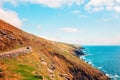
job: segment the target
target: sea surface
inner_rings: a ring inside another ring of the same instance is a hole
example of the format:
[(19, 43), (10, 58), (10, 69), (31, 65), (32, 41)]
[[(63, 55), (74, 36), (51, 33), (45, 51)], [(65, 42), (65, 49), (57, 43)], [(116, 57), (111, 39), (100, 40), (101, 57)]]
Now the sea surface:
[(87, 55), (85, 56), (80, 57), (83, 59), (89, 64), (97, 68), (103, 72), (110, 77), (111, 77), (112, 80), (120, 80), (120, 46), (85, 46), (84, 45), (85, 49), (83, 49), (83, 52)]

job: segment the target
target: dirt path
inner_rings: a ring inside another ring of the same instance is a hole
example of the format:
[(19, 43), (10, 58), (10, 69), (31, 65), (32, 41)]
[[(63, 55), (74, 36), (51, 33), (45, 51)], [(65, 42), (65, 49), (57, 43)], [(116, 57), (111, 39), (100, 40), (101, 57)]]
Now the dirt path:
[(20, 48), (7, 52), (0, 53), (0, 58), (4, 58), (2, 59), (7, 58), (15, 58), (19, 56), (20, 55), (22, 55), (27, 54), (32, 52), (32, 48), (30, 47), (24, 47)]

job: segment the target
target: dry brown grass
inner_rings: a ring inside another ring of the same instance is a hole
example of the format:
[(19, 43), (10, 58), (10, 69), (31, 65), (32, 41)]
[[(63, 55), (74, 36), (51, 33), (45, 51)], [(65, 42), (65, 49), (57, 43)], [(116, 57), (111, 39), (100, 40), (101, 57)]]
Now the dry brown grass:
[[(67, 74), (70, 79), (70, 80), (74, 79), (75, 80), (81, 79), (79, 80), (109, 80), (107, 76), (106, 76), (98, 70), (89, 65), (83, 61), (79, 59), (75, 56), (73, 55), (73, 51), (76, 47), (72, 45), (69, 45), (64, 43), (60, 43), (52, 41), (46, 40), (42, 38), (32, 35), (22, 31), (7, 23), (1, 20), (0, 21), (0, 30), (6, 31), (7, 35), (13, 35), (15, 39), (16, 40), (12, 40), (1, 33), (0, 34), (0, 51), (12, 50), (13, 49), (24, 46), (31, 46), (33, 50), (33, 53), (26, 55), (22, 55), (17, 58), (8, 60), (0, 60), (2, 64), (0, 65), (5, 67), (2, 69), (7, 73), (5, 77), (6, 79), (7, 80), (7, 78), (14, 80), (16, 79), (19, 80), (24, 79), (24, 77), (26, 77), (23, 72), (26, 73), (27, 68), (22, 69), (22, 73), (21, 70), (15, 70), (20, 68), (21, 69), (21, 66), (18, 65), (25, 65), (31, 70), (28, 70), (30, 74), (27, 74), (33, 76), (34, 76), (36, 72), (41, 75), (44, 79), (45, 80), (64, 80), (64, 78), (59, 76), (59, 74)], [(49, 65), (52, 65), (50, 64), (54, 64), (56, 69), (55, 68), (54, 75), (55, 75), (54, 79), (50, 79), (50, 74), (48, 70), (49, 69)], [(43, 58), (46, 64), (43, 64), (40, 59)], [(22, 74), (17, 73), (20, 71), (21, 73)], [(10, 74), (14, 74), (13, 76)]]

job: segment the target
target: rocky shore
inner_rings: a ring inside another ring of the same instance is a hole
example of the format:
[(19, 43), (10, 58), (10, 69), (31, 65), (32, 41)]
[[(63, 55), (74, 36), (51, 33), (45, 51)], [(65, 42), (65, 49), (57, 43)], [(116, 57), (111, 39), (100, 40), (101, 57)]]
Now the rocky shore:
[(74, 50), (75, 57), (76, 55), (79, 59), (80, 57), (81, 56), (85, 55), (85, 53), (81, 50), (86, 48), (80, 47), (79, 47)]

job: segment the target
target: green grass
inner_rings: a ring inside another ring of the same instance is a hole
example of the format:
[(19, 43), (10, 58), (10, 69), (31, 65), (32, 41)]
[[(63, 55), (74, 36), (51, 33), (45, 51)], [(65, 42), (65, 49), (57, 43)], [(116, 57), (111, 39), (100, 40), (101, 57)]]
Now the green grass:
[(51, 80), (50, 77), (46, 76), (44, 76), (48, 79), (46, 80)]
[[(32, 72), (35, 72), (35, 68), (27, 65), (23, 63), (18, 62), (16, 59), (3, 59), (2, 61), (10, 66), (7, 68), (8, 70), (13, 72), (22, 76), (22, 80), (43, 80), (43, 77), (41, 75), (37, 75)], [(2, 71), (1, 69), (0, 71)]]
[(14, 70), (15, 72), (23, 76), (25, 78), (22, 80), (43, 80), (43, 78), (44, 77), (40, 76), (39, 77), (32, 73), (35, 69), (32, 67), (25, 65), (20, 64), (19, 66), (18, 64), (18, 68)]
[(18, 65), (19, 69), (22, 69), (30, 71), (34, 71), (35, 69), (34, 68), (27, 65), (20, 64)]

